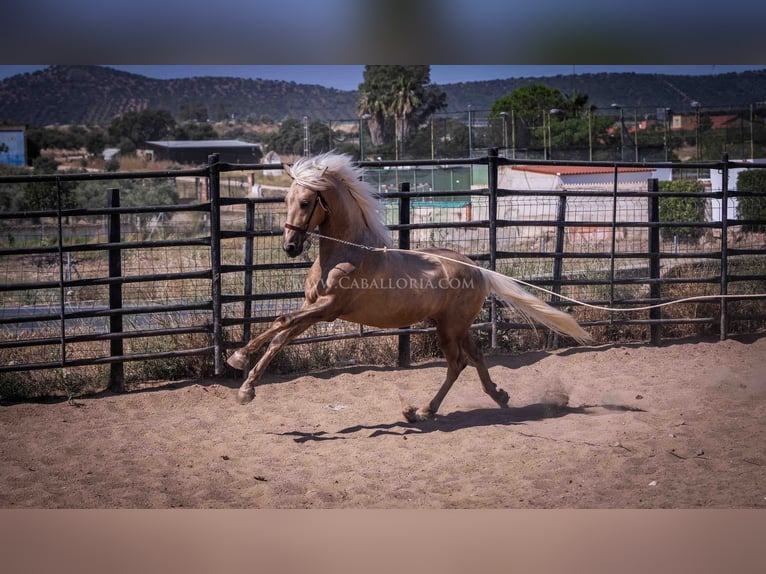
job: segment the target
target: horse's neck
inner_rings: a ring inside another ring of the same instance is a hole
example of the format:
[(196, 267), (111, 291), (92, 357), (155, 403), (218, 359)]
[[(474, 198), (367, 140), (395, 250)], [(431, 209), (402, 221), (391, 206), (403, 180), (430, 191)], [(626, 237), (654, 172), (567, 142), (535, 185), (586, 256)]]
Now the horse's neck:
[[(330, 212), (324, 224), (320, 225), (320, 235), (367, 247), (378, 247), (383, 245), (382, 241), (369, 226), (359, 207), (353, 203), (336, 202), (336, 204), (330, 207)], [(335, 241), (326, 241), (325, 248), (332, 250), (344, 244)]]

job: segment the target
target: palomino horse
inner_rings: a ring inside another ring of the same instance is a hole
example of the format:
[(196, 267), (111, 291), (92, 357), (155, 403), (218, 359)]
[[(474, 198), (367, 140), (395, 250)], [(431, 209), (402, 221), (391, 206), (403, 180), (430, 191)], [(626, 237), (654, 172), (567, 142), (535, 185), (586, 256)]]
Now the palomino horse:
[(268, 348), (250, 372), (238, 392), (238, 401), (245, 405), (255, 397), (255, 389), (269, 363), (282, 347), (316, 322), (340, 319), (380, 328), (396, 328), (427, 320), (435, 324), (437, 339), (448, 365), (446, 379), (432, 400), (420, 409), (403, 404), (403, 414), (410, 423), (432, 418), (455, 380), (469, 362), (477, 369), (483, 389), (499, 406), (507, 407), (509, 395), (494, 384), (469, 328), (489, 295), (494, 295), (521, 312), (527, 319), (536, 321), (579, 342), (589, 342), (591, 338), (571, 316), (546, 304), (519, 287), (513, 279), (476, 266), (469, 258), (448, 249), (428, 249), (409, 251), (392, 249), (390, 235), (380, 216), (379, 205), (370, 186), (361, 180), (363, 170), (353, 165), (349, 156), (328, 153), (311, 158), (300, 159), (291, 167), (284, 167), (294, 180), (286, 197), (287, 216), (282, 247), (289, 257), (295, 257), (302, 253), (307, 233), (319, 227), (319, 254), (305, 280), (305, 300), (301, 309), (278, 317), (267, 329), (231, 355), (227, 362), (236, 369), (244, 370), (248, 356), (257, 352), (270, 340)]

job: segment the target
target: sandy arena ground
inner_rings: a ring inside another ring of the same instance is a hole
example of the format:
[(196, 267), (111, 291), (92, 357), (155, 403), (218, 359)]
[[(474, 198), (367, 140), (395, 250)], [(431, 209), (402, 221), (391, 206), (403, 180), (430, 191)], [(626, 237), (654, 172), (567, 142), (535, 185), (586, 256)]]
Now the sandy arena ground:
[(467, 368), (446, 398), (435, 421), (411, 425), (402, 418), (400, 396), (419, 406), (429, 400), (443, 379), (446, 366), (439, 360), (404, 369), (356, 366), (294, 376), (269, 376), (249, 406), (236, 404), (236, 380), (200, 380), (156, 386), (122, 395), (106, 394), (76, 400), (76, 407), (61, 400), (0, 405), (0, 508), (766, 508), (766, 335), (723, 341), (678, 342), (658, 347), (642, 344), (621, 344), (489, 357), (492, 378), (511, 395), (510, 409), (500, 409), (482, 393), (475, 369)]

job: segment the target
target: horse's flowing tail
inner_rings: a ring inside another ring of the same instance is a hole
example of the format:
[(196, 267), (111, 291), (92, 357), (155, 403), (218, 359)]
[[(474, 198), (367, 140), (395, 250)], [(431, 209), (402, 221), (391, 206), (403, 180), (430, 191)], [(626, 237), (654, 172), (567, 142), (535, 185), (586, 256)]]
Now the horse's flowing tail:
[(556, 332), (571, 337), (581, 344), (593, 342), (592, 336), (583, 329), (570, 315), (551, 306), (530, 294), (511, 278), (485, 269), (481, 269), (482, 273), (488, 282), (490, 294), (494, 295), (521, 313), (525, 319), (531, 323), (535, 321), (551, 329)]

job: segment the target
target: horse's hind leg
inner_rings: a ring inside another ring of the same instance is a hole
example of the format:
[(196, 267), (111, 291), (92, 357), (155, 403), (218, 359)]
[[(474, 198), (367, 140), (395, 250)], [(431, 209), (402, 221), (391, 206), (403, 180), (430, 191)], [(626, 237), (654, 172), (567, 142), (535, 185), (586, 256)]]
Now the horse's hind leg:
[(453, 384), (467, 364), (467, 359), (462, 350), (459, 340), (442, 331), (437, 325), (437, 337), (439, 345), (447, 361), (448, 366), (446, 379), (439, 390), (431, 401), (426, 406), (416, 409), (412, 406), (406, 407), (403, 411), (405, 418), (410, 422), (417, 422), (427, 420), (433, 418), (446, 395), (449, 391)]
[(483, 354), (477, 345), (470, 331), (463, 340), (463, 349), (466, 353), (477, 370), (484, 392), (490, 396), (500, 407), (507, 407), (509, 396), (505, 390), (498, 388), (492, 380), (485, 362)]

